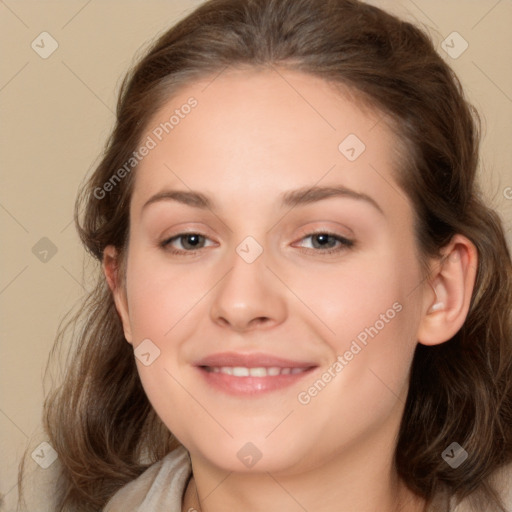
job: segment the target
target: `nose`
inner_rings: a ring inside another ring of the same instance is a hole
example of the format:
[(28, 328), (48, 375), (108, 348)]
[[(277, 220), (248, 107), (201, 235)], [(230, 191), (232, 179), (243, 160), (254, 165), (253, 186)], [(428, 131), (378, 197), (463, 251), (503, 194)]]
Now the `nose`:
[(222, 326), (241, 332), (257, 328), (270, 328), (283, 322), (287, 314), (286, 301), (286, 288), (273, 272), (268, 269), (265, 263), (264, 253), (251, 263), (247, 262), (235, 252), (230, 270), (212, 291), (213, 299), (210, 312), (212, 321)]

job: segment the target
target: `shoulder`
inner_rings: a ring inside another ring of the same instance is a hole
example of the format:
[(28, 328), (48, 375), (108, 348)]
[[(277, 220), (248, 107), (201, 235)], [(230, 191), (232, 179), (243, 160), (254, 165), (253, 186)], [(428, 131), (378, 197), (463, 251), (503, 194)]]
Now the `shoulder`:
[(190, 460), (188, 451), (181, 445), (161, 460), (151, 466), (137, 478), (120, 489), (109, 501), (104, 508), (102, 512), (128, 512), (132, 511), (143, 512), (158, 510), (164, 510), (180, 512), (182, 498), (191, 470)]
[[(488, 481), (490, 482), (496, 490), (499, 497), (500, 497), (507, 512), (512, 512), (512, 463), (508, 463), (508, 464), (500, 468), (493, 473)], [(455, 512), (486, 512), (489, 510), (486, 505), (479, 496), (470, 495), (458, 503), (454, 503), (453, 508), (449, 508)]]

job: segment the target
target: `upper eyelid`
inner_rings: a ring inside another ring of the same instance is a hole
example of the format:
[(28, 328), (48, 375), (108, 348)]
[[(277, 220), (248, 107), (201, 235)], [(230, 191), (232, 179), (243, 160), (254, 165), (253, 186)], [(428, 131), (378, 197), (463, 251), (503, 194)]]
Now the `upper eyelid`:
[[(334, 228), (321, 226), (319, 227), (299, 228), (302, 237), (314, 234), (322, 233), (326, 233), (346, 239), (351, 239), (354, 235), (351, 229), (345, 226), (344, 225), (345, 230), (352, 232), (344, 234), (338, 232), (342, 227)], [(207, 238), (211, 238), (204, 232), (211, 230), (200, 227), (191, 226), (190, 228), (180, 228), (183, 230), (177, 232), (171, 236), (167, 236), (163, 237), (163, 240), (168, 240), (181, 235), (192, 234), (198, 234)], [(336, 225), (343, 226), (339, 222), (333, 221)], [(320, 223), (323, 221), (310, 221)]]

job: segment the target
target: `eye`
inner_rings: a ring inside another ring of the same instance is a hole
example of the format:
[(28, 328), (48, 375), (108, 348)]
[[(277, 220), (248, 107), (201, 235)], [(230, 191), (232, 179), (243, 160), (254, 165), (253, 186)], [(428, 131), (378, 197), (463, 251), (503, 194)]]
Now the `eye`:
[(311, 239), (312, 241), (313, 249), (302, 250), (304, 252), (309, 253), (314, 252), (319, 252), (329, 254), (340, 252), (354, 246), (354, 241), (333, 233), (323, 231), (319, 231), (310, 234), (302, 238), (301, 240)]
[[(199, 233), (189, 232), (191, 233), (181, 233), (171, 238), (165, 240), (160, 244), (164, 249), (168, 249), (172, 254), (183, 254), (185, 253), (194, 254), (195, 251), (204, 247), (203, 244), (208, 238)], [(176, 249), (174, 244), (178, 241), (183, 249)]]
[[(340, 235), (323, 231), (318, 231), (305, 236), (300, 240), (312, 239), (313, 249), (301, 247), (301, 251), (307, 253), (317, 253), (328, 254), (339, 253), (353, 246), (355, 242)], [(205, 247), (205, 242), (210, 239), (199, 233), (192, 232), (188, 233), (181, 233), (167, 239), (160, 243), (160, 246), (172, 254), (183, 255), (187, 254), (192, 255), (197, 251)], [(176, 244), (182, 246), (177, 248)]]

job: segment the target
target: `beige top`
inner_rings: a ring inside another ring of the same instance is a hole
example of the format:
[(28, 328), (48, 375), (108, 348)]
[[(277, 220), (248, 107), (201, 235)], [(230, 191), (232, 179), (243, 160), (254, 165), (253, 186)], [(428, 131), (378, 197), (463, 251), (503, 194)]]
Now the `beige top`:
[[(184, 447), (180, 446), (158, 462), (149, 467), (144, 473), (118, 491), (109, 501), (102, 512), (152, 512), (156, 511), (175, 512), (181, 512), (181, 505), (186, 486), (191, 474), (190, 458), (188, 452)], [(464, 500), (457, 505), (454, 500), (445, 495), (439, 497), (431, 507), (429, 512), (487, 512), (480, 508), (473, 508), (468, 500)], [(502, 491), (502, 497), (506, 504), (506, 510), (512, 512), (512, 464), (501, 472), (496, 483)]]
[(167, 454), (164, 458), (152, 465), (136, 479), (124, 486), (112, 497), (104, 508), (102, 512), (153, 512), (157, 511), (174, 512), (181, 512), (182, 500), (191, 471), (191, 465), (188, 450), (181, 446)]

